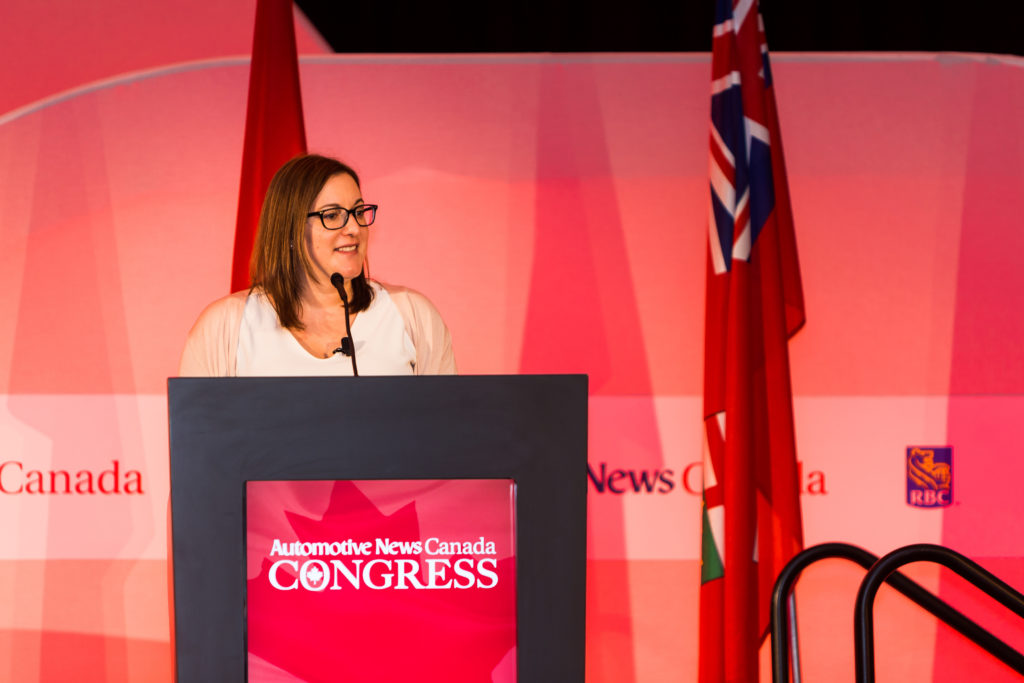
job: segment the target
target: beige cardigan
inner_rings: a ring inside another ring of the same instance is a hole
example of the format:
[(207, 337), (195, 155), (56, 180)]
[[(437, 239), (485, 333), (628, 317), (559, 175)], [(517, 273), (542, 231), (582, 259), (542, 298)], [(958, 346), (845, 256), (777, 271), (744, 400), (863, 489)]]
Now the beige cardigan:
[[(235, 375), (235, 357), (242, 318), (248, 290), (234, 293), (210, 304), (200, 315), (188, 335), (180, 362), (179, 377), (226, 377)], [(416, 351), (414, 375), (439, 374), (456, 374), (456, 368), (450, 333), (437, 310), (427, 298), (418, 292), (404, 287), (382, 284), (399, 310)]]

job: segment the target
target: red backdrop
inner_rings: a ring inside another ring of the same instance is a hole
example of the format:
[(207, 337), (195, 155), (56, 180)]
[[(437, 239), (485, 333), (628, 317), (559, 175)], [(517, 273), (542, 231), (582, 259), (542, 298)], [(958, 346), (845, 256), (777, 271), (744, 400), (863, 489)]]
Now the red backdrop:
[[(451, 327), (463, 373), (586, 372), (592, 376), (588, 650), (588, 681), (689, 681), (695, 678), (703, 293), (707, 203), (708, 55), (376, 57), (326, 55), (300, 20), (301, 71), (309, 148), (345, 158), (362, 173), (366, 198), (382, 206), (370, 240), (374, 277), (419, 288), (435, 301)], [(0, 677), (15, 680), (169, 680), (166, 580), (167, 449), (165, 379), (174, 374), (185, 333), (203, 306), (227, 290), (241, 157), (248, 62), (253, 8), (186, 6), (156, 17), (153, 9), (74, 8), (43, 37), (16, 27), (41, 23), (34, 5), (18, 2), (0, 34), (0, 59), (22, 66), (4, 73), (0, 95), (0, 315), (10, 332), (0, 339)], [(1015, 525), (1024, 512), (1016, 487), (1024, 467), (1013, 451), (1022, 434), (1024, 275), (1016, 263), (1024, 238), (1016, 223), (1024, 210), (1023, 61), (958, 55), (781, 55), (774, 59), (809, 321), (791, 347), (807, 541), (846, 540), (880, 553), (913, 541), (942, 542), (978, 559), (1017, 586), (1024, 586), (1024, 565)], [(880, 603), (879, 677), (959, 681), (962, 665), (984, 680), (1001, 680), (999, 668), (885, 592)], [(853, 680), (851, 617), (857, 572), (838, 563), (811, 570), (799, 586), (806, 674), (829, 680)], [(955, 504), (941, 511), (906, 506), (904, 452), (908, 445), (952, 444)], [(919, 579), (961, 602), (962, 586), (935, 570), (918, 570)], [(59, 489), (66, 471), (72, 493), (46, 493), (52, 470)], [(363, 93), (357, 106), (346, 93), (357, 84)]]

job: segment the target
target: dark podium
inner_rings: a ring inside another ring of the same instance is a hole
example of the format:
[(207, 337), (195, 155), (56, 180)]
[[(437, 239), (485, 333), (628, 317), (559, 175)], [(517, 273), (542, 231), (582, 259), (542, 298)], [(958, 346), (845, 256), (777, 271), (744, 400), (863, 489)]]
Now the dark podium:
[(515, 482), (516, 669), (518, 682), (584, 682), (585, 612), (587, 383), (586, 376), (522, 376), (170, 379), (169, 384), (173, 566), (177, 681), (243, 681), (247, 680), (245, 508), (246, 482), (296, 480), (408, 480), (509, 479)]

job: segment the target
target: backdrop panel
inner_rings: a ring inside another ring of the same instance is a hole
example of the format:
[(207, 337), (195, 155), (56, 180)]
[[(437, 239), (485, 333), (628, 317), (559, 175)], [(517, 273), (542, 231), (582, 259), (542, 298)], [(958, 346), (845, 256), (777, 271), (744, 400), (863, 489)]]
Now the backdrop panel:
[[(594, 682), (695, 680), (704, 257), (706, 224), (709, 58), (705, 55), (343, 57), (311, 55), (300, 65), (310, 149), (344, 157), (361, 171), (366, 198), (382, 205), (370, 244), (373, 277), (420, 288), (439, 306), (452, 330), (461, 371), (468, 374), (585, 373), (591, 376), (589, 494), (588, 679)], [(0, 512), (7, 522), (0, 531), (0, 677), (21, 680), (167, 680), (169, 667), (165, 569), (167, 481), (164, 381), (175, 372), (185, 333), (203, 306), (227, 291), (245, 110), (248, 59), (219, 58), (172, 65), (101, 82), (54, 85), (53, 99), (0, 116), (0, 315), (11, 332), (0, 337)], [(915, 541), (946, 542), (1024, 585), (1014, 523), (1022, 511), (1011, 487), (1024, 476), (1024, 463), (1012, 455), (1024, 382), (1020, 304), (1024, 272), (1015, 266), (1024, 183), (1024, 121), (1014, 115), (1024, 91), (1021, 60), (964, 55), (778, 55), (775, 75), (807, 301), (808, 324), (791, 345), (807, 541), (846, 540), (878, 553)], [(887, 677), (958, 676), (948, 657), (978, 668), (983, 656), (947, 643), (946, 633), (893, 599), (882, 620), (901, 635), (877, 660)], [(953, 446), (953, 506), (925, 510), (906, 505), (906, 448), (948, 444)], [(844, 599), (831, 588), (856, 582), (843, 568), (824, 568), (801, 584), (801, 621), (809, 634), (845, 632)], [(810, 637), (804, 666), (831, 680), (852, 680), (852, 639)], [(934, 571), (921, 580), (961, 602), (963, 589)]]

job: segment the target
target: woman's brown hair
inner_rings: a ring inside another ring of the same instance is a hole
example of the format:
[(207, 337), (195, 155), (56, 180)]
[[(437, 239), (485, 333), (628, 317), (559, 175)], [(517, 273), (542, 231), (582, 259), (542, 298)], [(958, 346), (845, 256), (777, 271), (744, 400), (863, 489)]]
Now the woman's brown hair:
[[(318, 155), (307, 155), (293, 158), (278, 170), (271, 181), (260, 214), (257, 233), (250, 264), (251, 286), (260, 288), (268, 295), (283, 328), (302, 329), (300, 292), (306, 275), (314, 282), (318, 282), (312, 267), (305, 240), (305, 225), (313, 203), (328, 180), (337, 174), (347, 174), (360, 186), (359, 176), (352, 168), (335, 159)], [(354, 312), (365, 310), (372, 300), (373, 292), (367, 281), (365, 271), (351, 281), (353, 293), (350, 309)]]

